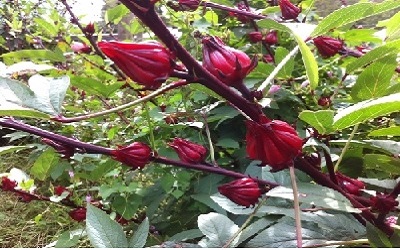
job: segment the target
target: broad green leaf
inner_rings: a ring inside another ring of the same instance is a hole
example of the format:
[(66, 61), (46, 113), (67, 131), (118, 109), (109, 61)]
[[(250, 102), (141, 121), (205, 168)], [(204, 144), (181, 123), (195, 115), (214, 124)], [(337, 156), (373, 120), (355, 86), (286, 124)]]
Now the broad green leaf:
[(184, 231), (176, 234), (174, 235), (170, 238), (168, 239), (171, 241), (179, 242), (183, 241), (190, 240), (201, 237), (204, 235), (199, 229), (192, 229), (190, 230)]
[[(220, 205), (213, 197), (208, 194), (201, 193), (199, 194), (194, 194), (190, 196), (192, 198), (197, 201), (202, 203), (206, 205), (216, 212), (223, 215), (226, 215), (226, 212), (223, 206)], [(236, 206), (238, 206), (237, 204)], [(243, 208), (242, 206), (241, 208)]]
[(375, 15), (400, 7), (400, 2), (396, 0), (388, 0), (378, 4), (372, 3), (357, 3), (337, 10), (333, 12), (322, 20), (318, 25), (311, 35), (313, 37), (319, 36), (324, 34), (328, 32), (333, 29), (346, 25), (370, 16)]
[(82, 229), (75, 229), (77, 230), (70, 231), (66, 231), (60, 235), (57, 239), (56, 243), (54, 247), (57, 248), (70, 248), (75, 246), (79, 243), (79, 239), (83, 236), (86, 236), (86, 232)]
[(385, 150), (386, 151), (387, 151), (394, 155), (400, 155), (400, 142), (398, 142), (391, 140), (363, 140), (366, 142), (374, 146)]
[(33, 18), (34, 22), (41, 28), (41, 30), (45, 31), (49, 36), (56, 36), (58, 34), (58, 30), (55, 26), (54, 23), (48, 22), (42, 18)]
[(231, 138), (223, 138), (219, 140), (218, 141), (215, 145), (218, 146), (225, 148), (231, 148), (238, 149), (239, 147), (239, 143), (235, 140)]
[(304, 110), (306, 111), (302, 111), (299, 115), (299, 118), (307, 123), (316, 129), (321, 134), (328, 134), (332, 132), (333, 132), (332, 127), (333, 123), (334, 111), (330, 110), (322, 110), (316, 111)]
[(108, 22), (113, 22), (111, 23), (117, 24), (121, 21), (123, 17), (129, 13), (131, 12), (129, 10), (125, 5), (121, 4), (107, 10), (106, 13), (106, 18)]
[(135, 233), (134, 234), (129, 241), (129, 247), (132, 248), (142, 248), (145, 246), (146, 242), (149, 232), (149, 221), (147, 217), (146, 217), (139, 226)]
[(348, 65), (347, 64), (346, 70), (347, 74), (352, 72), (373, 62), (391, 55), (398, 55), (396, 54), (400, 52), (400, 39), (398, 40), (391, 41), (368, 52), (364, 55)]
[[(283, 78), (292, 76), (292, 72), (294, 68), (294, 59), (292, 56), (285, 64), (279, 72), (278, 71), (277, 77), (281, 77)], [(275, 60), (277, 64), (281, 62), (289, 53), (289, 52), (286, 48), (282, 47), (277, 47), (275, 51)]]
[(334, 116), (334, 120), (333, 127), (336, 130), (341, 130), (348, 127), (385, 115), (395, 112), (400, 112), (400, 93), (396, 93), (391, 95), (372, 100), (363, 101), (349, 107), (341, 110)]
[[(309, 25), (304, 26), (301, 24), (294, 25), (292, 24), (286, 26), (275, 21), (271, 19), (265, 19), (257, 22), (257, 24), (262, 28), (270, 29), (274, 29), (287, 32), (293, 34), (295, 39), (299, 46), (302, 55), (302, 59), (305, 66), (306, 72), (307, 77), (310, 82), (310, 87), (314, 90), (318, 85), (319, 80), (318, 71), (318, 65), (316, 61), (314, 56), (309, 48), (304, 41), (308, 37), (308, 33), (311, 32), (314, 27)], [(309, 29), (303, 29), (304, 27)]]
[(362, 43), (366, 41), (377, 44), (381, 44), (382, 43), (382, 39), (377, 37), (375, 34), (377, 30), (371, 29), (350, 29), (342, 35), (340, 37), (345, 41), (347, 46), (357, 46)]
[(383, 232), (370, 223), (368, 221), (366, 227), (367, 233), (367, 237), (371, 247), (376, 248), (389, 248), (393, 247), (387, 235)]
[(353, 99), (357, 101), (370, 99), (380, 97), (385, 95), (390, 84), (391, 79), (395, 71), (394, 71), (397, 66), (396, 56), (397, 55), (393, 54), (391, 55), (376, 61), (364, 69), (362, 73), (358, 77), (356, 82), (352, 88), (351, 95)]
[(2, 146), (4, 147), (0, 147), (0, 155), (1, 155), (14, 152), (16, 151), (26, 149), (31, 147), (27, 146)]
[(32, 117), (47, 118), (51, 115), (56, 116), (61, 112), (61, 105), (67, 89), (69, 85), (69, 78), (65, 76), (57, 78), (47, 77), (43, 77), (39, 75), (34, 75), (29, 80), (29, 87), (24, 83), (6, 78), (0, 77), (0, 115), (4, 115), (25, 116)]
[(397, 12), (396, 14), (389, 19), (385, 26), (387, 27), (386, 32), (386, 41), (390, 41), (395, 40), (400, 38), (400, 24), (399, 26), (400, 20), (400, 12)]
[(251, 237), (256, 234), (263, 229), (275, 222), (276, 221), (271, 219), (265, 218), (261, 218), (249, 225), (243, 230), (237, 242), (234, 246), (231, 245), (230, 247), (235, 247), (241, 243), (245, 241)]
[(383, 172), (392, 175), (396, 175), (396, 176), (400, 174), (400, 160), (390, 156), (378, 154), (367, 154), (363, 156), (364, 163), (363, 166), (365, 169), (369, 169), (376, 170), (380, 172)]
[(226, 197), (218, 193), (215, 194), (208, 197), (221, 207), (228, 212), (233, 214), (246, 215), (251, 214), (253, 211), (254, 213), (254, 208), (247, 208), (243, 206), (237, 204), (233, 202)]
[(198, 217), (198, 226), (201, 231), (207, 238), (207, 239), (198, 243), (203, 247), (213, 247), (211, 248), (219, 247), (223, 247), (227, 242), (239, 229), (237, 225), (227, 217), (223, 215), (216, 213), (212, 212), (207, 214), (203, 214)]
[(383, 188), (389, 190), (393, 189), (397, 184), (397, 181), (395, 180), (386, 179), (388, 180), (382, 180), (370, 178), (360, 178), (360, 177), (357, 179), (367, 184)]
[(133, 217), (137, 210), (140, 204), (141, 198), (141, 197), (136, 194), (132, 194), (126, 197), (120, 196), (116, 196), (113, 201), (112, 204), (113, 208), (126, 219), (129, 219)]
[(368, 135), (369, 136), (400, 136), (400, 126), (391, 126), (393, 127), (384, 128), (371, 131)]
[(86, 223), (86, 230), (90, 241), (93, 246), (97, 248), (128, 248), (128, 242), (124, 232), (122, 226), (110, 218), (108, 214), (96, 207), (95, 207), (89, 203), (87, 204)]
[[(360, 213), (361, 211), (353, 207), (351, 203), (341, 194), (335, 190), (317, 185), (305, 183), (299, 183), (299, 198), (301, 203), (304, 203), (331, 209), (335, 210), (348, 212), (355, 213)], [(285, 187), (280, 186), (273, 189), (266, 193), (267, 196), (272, 197), (276, 197), (286, 199), (293, 200), (293, 191), (291, 188)]]
[(48, 60), (52, 62), (64, 62), (67, 60), (66, 59), (62, 53), (58, 53), (48, 50), (43, 50), (45, 49), (41, 50), (21, 50), (7, 53), (0, 55), (4, 60), (7, 64), (24, 59), (35, 60)]
[(103, 97), (108, 97), (122, 86), (124, 84), (121, 82), (115, 83), (110, 85), (106, 85), (103, 83), (95, 79), (86, 77), (77, 76), (73, 75), (72, 77), (71, 75), (71, 85), (72, 85), (79, 88), (79, 89), (84, 90), (89, 94), (99, 95)]
[(30, 172), (34, 177), (42, 181), (49, 177), (52, 167), (59, 162), (60, 158), (59, 154), (52, 148), (49, 148), (43, 152), (37, 159), (31, 169)]

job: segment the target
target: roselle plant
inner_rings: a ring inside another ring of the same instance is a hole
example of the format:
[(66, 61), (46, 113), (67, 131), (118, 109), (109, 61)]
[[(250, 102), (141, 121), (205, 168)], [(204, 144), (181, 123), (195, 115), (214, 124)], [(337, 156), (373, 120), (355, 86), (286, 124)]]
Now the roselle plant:
[[(69, 17), (52, 12), (47, 21), (32, 20), (45, 42), (40, 48), (9, 51), (1, 55), (0, 102), (0, 127), (17, 131), (7, 136), (15, 139), (21, 130), (29, 143), (25, 145), (10, 144), (0, 148), (0, 154), (14, 152), (18, 158), (22, 149), (30, 149), (34, 162), (28, 171), (32, 179), (23, 181), (15, 175), (15, 168), (5, 172), (1, 180), (1, 191), (15, 194), (24, 202), (52, 202), (66, 208), (71, 219), (85, 225), (85, 232), (94, 247), (190, 246), (203, 247), (309, 247), (367, 245), (378, 247), (398, 246), (399, 231), (397, 223), (400, 165), (398, 112), (400, 107), (398, 55), (400, 51), (399, 16), (400, 2), (389, 0), (378, 3), (363, 2), (345, 6), (322, 18), (311, 0), (295, 3), (289, 0), (244, 2), (120, 0), (121, 5), (105, 10), (107, 23), (82, 23), (66, 0), (59, 2)], [(132, 35), (143, 39), (112, 41), (103, 39), (115, 26), (129, 27)], [(356, 25), (361, 19), (391, 13), (384, 22), (368, 21), (365, 28)], [(122, 21), (130, 12), (136, 17), (128, 23)], [(53, 188), (36, 188), (49, 182)], [(55, 244), (63, 245), (61, 236)]]

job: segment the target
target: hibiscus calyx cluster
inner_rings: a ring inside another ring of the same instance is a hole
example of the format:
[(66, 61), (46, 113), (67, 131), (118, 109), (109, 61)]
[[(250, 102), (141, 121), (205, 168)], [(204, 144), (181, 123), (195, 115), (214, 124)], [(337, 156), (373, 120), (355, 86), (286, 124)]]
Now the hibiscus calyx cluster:
[(195, 164), (200, 163), (204, 161), (207, 155), (207, 149), (201, 145), (182, 138), (174, 138), (172, 142), (168, 143), (169, 146), (174, 149), (176, 153), (177, 153), (180, 160), (187, 163), (193, 163)]

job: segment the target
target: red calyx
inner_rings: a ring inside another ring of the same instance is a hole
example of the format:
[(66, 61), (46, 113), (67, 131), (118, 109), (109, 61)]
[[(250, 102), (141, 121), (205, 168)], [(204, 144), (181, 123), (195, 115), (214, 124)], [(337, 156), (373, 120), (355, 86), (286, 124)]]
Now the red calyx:
[(114, 159), (131, 167), (134, 169), (142, 168), (149, 162), (152, 155), (152, 151), (150, 147), (143, 143), (139, 142), (135, 142), (125, 147), (121, 146), (118, 146), (118, 149), (112, 151), (111, 153)]
[(75, 209), (74, 209), (69, 212), (70, 217), (74, 220), (80, 222), (86, 219), (86, 208), (82, 207), (80, 207)]
[(207, 149), (201, 145), (192, 142), (181, 138), (174, 138), (172, 142), (168, 143), (168, 145), (174, 149), (178, 155), (181, 161), (189, 163), (198, 163), (203, 162), (206, 157), (207, 151)]
[(225, 45), (221, 39), (217, 37), (208, 36), (202, 39), (203, 47), (203, 66), (215, 76), (227, 85), (234, 86), (239, 83), (254, 69), (257, 64), (257, 58), (250, 59), (247, 54), (239, 50), (237, 50)]
[(256, 204), (258, 200), (262, 193), (259, 187), (257, 182), (250, 178), (242, 178), (225, 184), (218, 187), (218, 191), (223, 195), (230, 199), (232, 201), (239, 205), (246, 206), (244, 207), (249, 207)]
[(91, 36), (95, 33), (95, 30), (94, 23), (90, 23), (85, 26), (87, 27), (84, 27), (83, 32), (88, 35)]
[(399, 202), (395, 200), (396, 199), (392, 196), (391, 195), (378, 192), (377, 191), (376, 196), (372, 197), (370, 197), (371, 204), (371, 208), (378, 211), (379, 212), (385, 214), (389, 213), (392, 210), (397, 206), (399, 205)]
[(298, 17), (301, 12), (301, 9), (293, 4), (288, 0), (279, 0), (279, 2), (278, 3), (281, 10), (282, 16), (282, 18), (286, 20), (295, 19)]
[(262, 41), (262, 37), (263, 37), (261, 32), (257, 31), (252, 32), (248, 33), (249, 40), (254, 43), (256, 43)]
[(324, 107), (329, 107), (331, 104), (331, 100), (329, 96), (321, 96), (318, 100), (318, 105)]
[(148, 89), (158, 89), (164, 81), (169, 77), (174, 67), (174, 56), (162, 45), (158, 42), (154, 41), (149, 41), (138, 43), (126, 43), (113, 41), (109, 42), (102, 41), (98, 43), (99, 48), (130, 78), (139, 84), (143, 85)]
[(331, 57), (335, 55), (342, 49), (344, 44), (342, 40), (341, 40), (326, 36), (319, 36), (315, 38), (314, 37), (313, 41), (318, 51), (321, 55), (322, 57), (327, 58)]
[(258, 123), (250, 120), (246, 121), (247, 132), (246, 135), (246, 140), (247, 144), (246, 149), (249, 159), (260, 160), (263, 166), (267, 164), (271, 167), (273, 171), (278, 171), (290, 165), (295, 157), (301, 153), (303, 141), (297, 134), (295, 129), (285, 122), (278, 120), (274, 120), (272, 121), (263, 115), (260, 115), (260, 122)]
[(267, 34), (264, 39), (265, 42), (270, 45), (274, 45), (276, 44), (278, 40), (277, 31), (273, 30), (268, 33)]
[(9, 179), (10, 178), (8, 178), (4, 176), (3, 178), (2, 176), (2, 180), (1, 185), (2, 183), (1, 189), (4, 191), (14, 191), (16, 186), (17, 186), (17, 182)]
[(338, 183), (343, 189), (351, 194), (356, 195), (360, 195), (360, 191), (365, 188), (365, 184), (361, 181), (351, 178), (339, 172), (336, 172), (336, 176)]

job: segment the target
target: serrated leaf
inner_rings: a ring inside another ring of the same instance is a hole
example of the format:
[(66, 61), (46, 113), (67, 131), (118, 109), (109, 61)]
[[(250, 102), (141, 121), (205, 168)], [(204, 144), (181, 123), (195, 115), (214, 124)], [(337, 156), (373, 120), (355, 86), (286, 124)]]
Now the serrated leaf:
[(400, 40), (396, 40), (387, 43), (372, 50), (368, 52), (353, 62), (346, 66), (346, 73), (350, 73), (373, 62), (391, 55), (395, 55), (400, 52)]
[(379, 187), (390, 190), (394, 188), (397, 184), (398, 182), (395, 180), (386, 179), (388, 180), (382, 180), (370, 178), (362, 178), (360, 177), (357, 179), (367, 184)]
[(139, 226), (135, 233), (134, 234), (129, 241), (129, 247), (132, 248), (142, 248), (145, 246), (146, 242), (149, 232), (149, 221), (147, 217), (146, 217)]
[(334, 117), (334, 121), (333, 128), (336, 130), (341, 130), (348, 127), (385, 115), (395, 112), (398, 112), (400, 109), (400, 93), (394, 94), (372, 100), (363, 101), (344, 109), (340, 110)]
[(392, 153), (394, 155), (400, 155), (400, 142), (398, 142), (391, 140), (363, 140), (366, 142), (376, 147), (381, 148)]
[(316, 111), (304, 110), (306, 111), (302, 111), (299, 115), (299, 118), (307, 123), (316, 129), (321, 134), (328, 134), (332, 132), (333, 132), (332, 127), (333, 123), (334, 111), (330, 110), (322, 110)]
[(29, 80), (29, 87), (21, 82), (6, 78), (0, 77), (0, 115), (28, 116), (48, 118), (50, 115), (57, 116), (61, 111), (61, 105), (67, 89), (69, 85), (69, 78), (65, 76), (57, 78), (43, 77), (39, 75), (34, 75)]
[(236, 247), (237, 246), (241, 243), (247, 240), (251, 237), (256, 234), (263, 229), (275, 222), (275, 220), (273, 220), (265, 218), (260, 218), (260, 219), (247, 226), (242, 232), (237, 242), (234, 246), (231, 245), (231, 247)]
[(4, 147), (0, 147), (0, 155), (1, 155), (14, 152), (16, 151), (26, 149), (31, 147), (27, 146), (2, 146)]
[(198, 226), (202, 233), (207, 237), (207, 241), (205, 243), (207, 247), (223, 247), (230, 239), (239, 229), (239, 228), (235, 223), (225, 216), (220, 214), (211, 212), (207, 214), (203, 214), (198, 217)]
[(357, 101), (370, 99), (380, 97), (385, 95), (390, 84), (392, 76), (395, 72), (394, 70), (397, 66), (396, 56), (394, 54), (381, 59), (374, 62), (363, 70), (363, 71), (358, 77), (356, 82), (352, 88), (351, 95), (353, 99)]
[[(362, 212), (358, 209), (353, 207), (351, 203), (343, 195), (338, 192), (334, 190), (329, 188), (307, 183), (298, 183), (299, 193), (299, 199), (301, 203), (304, 203), (330, 209), (354, 213), (359, 213)], [(279, 186), (273, 189), (266, 193), (267, 196), (272, 197), (277, 197), (279, 198), (293, 200), (293, 191), (291, 188)]]
[(176, 234), (174, 235), (170, 238), (168, 239), (171, 241), (179, 242), (193, 239), (201, 237), (204, 235), (201, 231), (202, 230), (196, 229), (190, 229), (192, 230), (187, 230)]
[(131, 12), (129, 10), (125, 5), (121, 4), (107, 10), (106, 13), (106, 17), (108, 21), (109, 22), (113, 22), (111, 23), (117, 24), (121, 21), (123, 17), (129, 13)]
[(400, 126), (392, 126), (394, 127), (384, 128), (383, 128), (371, 131), (368, 135), (369, 136), (400, 136)]
[(367, 233), (367, 237), (371, 247), (376, 248), (389, 248), (393, 247), (387, 235), (383, 232), (370, 223), (368, 221), (366, 227)]
[(226, 215), (226, 211), (223, 209), (221, 209), (221, 207), (224, 208), (219, 204), (208, 194), (193, 194), (195, 195), (191, 195), (191, 198), (202, 203), (206, 205), (215, 211), (221, 214)]
[(395, 40), (400, 38), (400, 24), (399, 26), (400, 20), (400, 12), (398, 12), (390, 18), (386, 24), (387, 29), (386, 30), (386, 41), (390, 41)]
[(56, 165), (58, 162), (60, 158), (59, 154), (52, 148), (49, 148), (43, 152), (37, 159), (33, 165), (30, 171), (31, 174), (36, 178), (42, 181), (49, 177), (52, 167)]
[(400, 2), (395, 0), (389, 0), (378, 4), (374, 3), (357, 3), (337, 10), (333, 12), (323, 19), (318, 25), (312, 33), (311, 36), (314, 37), (322, 35), (328, 32), (333, 29), (349, 24), (367, 17), (375, 15), (400, 7)]
[(48, 50), (43, 50), (45, 49), (41, 50), (21, 50), (7, 53), (0, 55), (5, 61), (10, 62), (14, 62), (18, 60), (26, 59), (35, 60), (35, 59), (42, 60), (48, 60), (52, 62), (64, 62), (67, 60), (66, 59), (62, 53), (58, 53)]
[(128, 248), (128, 242), (124, 232), (122, 226), (110, 218), (108, 214), (96, 207), (88, 203), (87, 207), (86, 222), (86, 230), (90, 241), (93, 246), (99, 248)]
[(366, 154), (363, 156), (364, 164), (365, 165), (363, 165), (365, 169), (372, 169), (392, 175), (399, 175), (400, 173), (400, 160), (393, 157), (384, 155), (376, 154)]

